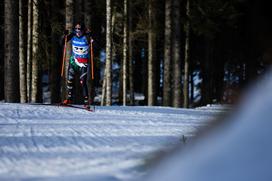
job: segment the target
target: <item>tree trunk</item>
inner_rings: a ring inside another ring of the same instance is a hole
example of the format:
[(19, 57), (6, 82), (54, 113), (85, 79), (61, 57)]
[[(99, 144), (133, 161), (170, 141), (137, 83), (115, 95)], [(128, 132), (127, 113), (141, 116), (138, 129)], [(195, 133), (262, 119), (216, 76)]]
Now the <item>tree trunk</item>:
[[(112, 14), (111, 1), (109, 2), (107, 1), (106, 9), (107, 13), (106, 26), (106, 59), (104, 73), (104, 80), (103, 78), (101, 105), (103, 106), (107, 105), (107, 93), (109, 87), (112, 90), (111, 84), (108, 88), (108, 80), (109, 76), (108, 73), (112, 77), (112, 69), (111, 70), (112, 62), (112, 56), (114, 47), (112, 42), (115, 22), (116, 18), (116, 7), (113, 8), (113, 12)], [(113, 81), (111, 77), (109, 81)], [(110, 9), (107, 7), (110, 6)], [(111, 94), (113, 93), (108, 93)], [(109, 65), (110, 63), (110, 67)]]
[[(213, 87), (214, 91), (212, 96), (216, 103), (221, 103), (223, 96), (224, 83), (225, 71), (225, 65), (227, 61), (227, 60), (231, 59), (229, 54), (225, 54), (224, 51), (228, 45), (222, 44), (222, 43), (226, 38), (226, 37), (219, 37), (220, 38), (215, 39), (214, 52), (213, 65), (214, 69), (214, 73), (212, 77), (213, 81)], [(228, 38), (230, 38), (231, 37), (227, 37)]]
[(4, 32), (5, 36), (4, 43), (5, 47), (4, 68), (5, 66), (4, 74), (5, 78), (4, 79), (4, 87), (5, 101), (8, 102), (18, 102), (20, 101), (19, 94), (19, 66), (18, 68), (19, 62), (19, 51), (18, 53), (19, 38), (18, 33), (19, 35), (19, 23), (18, 19), (19, 7), (19, 3), (20, 2), (16, 1), (5, 0), (4, 3), (5, 7)]
[[(67, 95), (67, 76), (69, 64), (69, 60), (71, 56), (72, 46), (71, 48), (71, 43), (67, 43), (66, 50), (66, 57), (65, 61), (64, 74), (63, 78), (61, 91), (62, 93), (62, 100), (65, 99), (66, 99)], [(65, 9), (65, 29), (71, 31), (73, 28), (73, 0), (66, 0)]]
[(19, 66), (20, 84), (20, 102), (22, 103), (26, 103), (27, 101), (27, 92), (26, 73), (27, 75), (26, 64), (27, 60), (26, 58), (27, 54), (26, 49), (27, 51), (26, 44), (27, 38), (26, 33), (25, 35), (26, 30), (25, 26), (27, 21), (24, 15), (27, 13), (27, 9), (25, 7), (26, 3), (27, 5), (27, 0), (19, 0)]
[(128, 52), (129, 56), (128, 60), (129, 62), (129, 101), (130, 105), (135, 105), (135, 101), (134, 88), (134, 68), (133, 61), (133, 57), (132, 53), (133, 55), (132, 49), (133, 49), (132, 45), (132, 41), (130, 38), (129, 43), (129, 54)]
[(194, 74), (192, 69), (188, 69), (191, 70), (190, 73), (190, 97), (191, 105), (194, 105)]
[(106, 81), (106, 105), (109, 106), (112, 104), (112, 21), (111, 0), (106, 0), (106, 65), (105, 69)]
[(123, 106), (126, 106), (127, 102), (127, 71), (128, 53), (128, 20), (128, 0), (124, 0), (124, 21), (123, 19), (124, 24), (123, 35), (124, 35), (123, 40), (123, 72)]
[(27, 35), (27, 96), (28, 102), (31, 102), (31, 96), (32, 78), (32, 22), (32, 16), (33, 12), (32, 7), (33, 9), (32, 4), (33, 4), (32, 0), (28, 0), (28, 23), (27, 28), (28, 26)]
[(213, 92), (212, 81), (213, 73), (214, 71), (212, 63), (213, 59), (213, 40), (211, 40), (208, 38), (206, 38), (205, 43), (205, 60), (202, 65), (202, 77), (201, 94), (201, 103), (202, 105), (206, 105), (212, 103), (213, 95), (212, 97)]
[(106, 100), (106, 83), (107, 85), (106, 78), (106, 68), (104, 71), (103, 82), (102, 86), (101, 101), (101, 106), (105, 106)]
[(187, 20), (185, 26), (185, 53), (184, 76), (184, 81), (183, 87), (184, 101), (183, 106), (184, 108), (188, 108), (189, 106), (189, 62), (190, 54), (189, 56), (190, 46), (190, 21), (189, 23), (190, 15), (190, 0), (187, 0), (186, 9)]
[(181, 55), (180, 57), (181, 51), (181, 31), (180, 12), (180, 1), (174, 1), (173, 6), (173, 20), (174, 29), (173, 38), (173, 78), (174, 82), (173, 93), (173, 106), (176, 107), (181, 107), (182, 105), (182, 101), (181, 82)]
[[(120, 60), (120, 64), (119, 67), (120, 65), (119, 76), (119, 84), (118, 99), (120, 104), (123, 104), (123, 83), (124, 85), (123, 78), (123, 62), (124, 64), (123, 59), (121, 62)], [(116, 49), (113, 49), (113, 53), (114, 51)]]
[(83, 2), (84, 4), (83, 0), (76, 0), (74, 4), (75, 9), (74, 13), (75, 17), (74, 21), (76, 22), (80, 22), (84, 20), (84, 15)]
[(84, 17), (87, 29), (88, 28), (92, 28), (91, 24), (92, 25), (93, 12), (92, 14), (94, 7), (93, 7), (94, 5), (93, 0), (84, 0), (84, 4), (85, 12)]
[(132, 15), (131, 11), (132, 9), (131, 4), (132, 4), (129, 0), (128, 3), (128, 30), (128, 45), (129, 53), (128, 51), (129, 71), (129, 86), (130, 101), (130, 105), (134, 105), (135, 104), (134, 91), (134, 79), (133, 74), (134, 76), (133, 61), (133, 49), (131, 31), (132, 33)]
[[(144, 48), (140, 48), (138, 51), (138, 57), (141, 61), (141, 63), (139, 64), (141, 64), (140, 68), (142, 73), (141, 80), (142, 82), (141, 87), (141, 91), (144, 95), (144, 99), (143, 103), (144, 105), (148, 104), (148, 84), (145, 82), (148, 80), (146, 80), (148, 76), (148, 52), (147, 54), (148, 47), (143, 46), (145, 47)], [(137, 70), (136, 72), (138, 72)]]
[[(51, 99), (51, 103), (58, 103), (61, 101), (60, 98), (60, 78), (61, 71), (60, 73), (61, 60), (61, 56), (62, 50), (61, 52), (61, 47), (59, 44), (59, 40), (60, 34), (54, 29), (52, 29), (51, 36), (51, 52), (49, 72), (50, 86)], [(61, 5), (59, 1), (53, 0), (49, 0), (51, 1), (50, 5), (51, 13), (51, 17), (52, 21), (56, 21), (55, 22), (60, 24), (63, 20), (64, 18), (59, 11)]]
[(39, 4), (38, 0), (33, 0), (33, 19), (32, 36), (33, 34), (32, 43), (32, 86), (31, 102), (32, 102), (36, 103), (38, 100), (38, 96), (39, 90), (38, 92), (39, 70), (39, 57), (38, 53), (39, 49), (39, 19), (38, 2)]
[[(0, 62), (0, 100), (4, 100), (4, 43), (1, 43), (0, 46), (0, 60), (3, 60), (1, 61)], [(0, 24), (3, 25), (4, 23), (4, 5), (3, 1), (1, 1), (0, 6)], [(0, 36), (0, 42), (4, 42), (4, 28), (0, 28), (0, 34), (3, 36)]]
[[(93, 34), (94, 32), (92, 25), (92, 21), (94, 13), (93, 14), (94, 8), (94, 1), (92, 0), (84, 0), (84, 16), (86, 28), (90, 29)], [(91, 104), (93, 103), (95, 95), (95, 81), (93, 80), (92, 79), (90, 75), (92, 75), (89, 73), (88, 83), (89, 99)], [(89, 70), (90, 72), (92, 68), (89, 61)], [(94, 77), (95, 80), (98, 77)], [(94, 68), (95, 66), (95, 61), (94, 63)]]
[(163, 105), (166, 106), (171, 106), (171, 82), (171, 54), (172, 46), (171, 48), (172, 28), (171, 16), (172, 6), (172, 0), (166, 0), (165, 3), (165, 22), (164, 47), (164, 71), (163, 90)]
[(156, 76), (156, 67), (156, 32), (155, 23), (156, 19), (155, 12), (155, 0), (149, 0), (149, 6), (148, 11), (149, 19), (148, 38), (148, 106), (152, 106), (156, 105), (156, 81), (155, 74)]

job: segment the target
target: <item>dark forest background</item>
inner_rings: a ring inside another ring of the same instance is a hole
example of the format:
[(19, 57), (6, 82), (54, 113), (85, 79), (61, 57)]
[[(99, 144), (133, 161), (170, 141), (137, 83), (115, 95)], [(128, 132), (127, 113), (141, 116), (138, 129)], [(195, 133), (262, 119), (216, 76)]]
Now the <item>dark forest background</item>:
[[(244, 89), (268, 68), (272, 61), (272, 13), (269, 1), (247, 0), (184, 0), (180, 1), (162, 0), (136, 0), (132, 1), (120, 0), (65, 0), (6, 0), (0, 2), (0, 42), (0, 100), (7, 102), (48, 102), (56, 103), (62, 101), (65, 97), (65, 78), (60, 77), (63, 49), (61, 42), (64, 30), (72, 31), (73, 23), (83, 21), (92, 32), (94, 41), (95, 80), (89, 82), (90, 94), (94, 103), (99, 104), (105, 102), (105, 105), (119, 104), (128, 105), (158, 105), (180, 107), (192, 107), (215, 103), (235, 103)], [(80, 87), (76, 85), (75, 103), (80, 103)], [(103, 96), (103, 90), (110, 91), (110, 97)], [(110, 68), (105, 72), (106, 66), (108, 60)], [(112, 74), (110, 77), (104, 76), (104, 72)], [(139, 99), (139, 95), (143, 95), (144, 99)], [(107, 85), (113, 89), (106, 89)], [(45, 92), (49, 93), (46, 98)]]

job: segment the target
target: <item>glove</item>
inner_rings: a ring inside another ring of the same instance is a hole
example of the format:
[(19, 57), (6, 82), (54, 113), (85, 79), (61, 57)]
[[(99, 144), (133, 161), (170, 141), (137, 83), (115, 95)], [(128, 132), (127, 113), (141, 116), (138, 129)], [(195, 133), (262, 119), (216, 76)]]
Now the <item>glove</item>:
[(69, 33), (69, 31), (68, 30), (64, 30), (64, 35), (68, 35)]
[(85, 33), (87, 36), (91, 36), (91, 34), (92, 34), (90, 29), (88, 27), (85, 32)]
[(88, 27), (85, 32), (88, 34), (89, 33), (91, 33), (91, 31)]

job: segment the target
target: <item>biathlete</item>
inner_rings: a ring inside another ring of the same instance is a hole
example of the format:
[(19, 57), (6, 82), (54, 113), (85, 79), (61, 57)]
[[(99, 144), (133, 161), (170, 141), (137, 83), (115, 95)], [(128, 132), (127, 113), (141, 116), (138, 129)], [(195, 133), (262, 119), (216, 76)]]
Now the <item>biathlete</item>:
[(71, 39), (72, 49), (72, 54), (70, 58), (69, 59), (69, 64), (67, 80), (67, 97), (68, 98), (63, 101), (64, 106), (72, 103), (73, 91), (73, 86), (74, 78), (76, 73), (79, 73), (80, 81), (80, 85), (82, 86), (84, 103), (84, 107), (86, 108), (90, 108), (89, 101), (88, 91), (87, 80), (87, 76), (89, 65), (88, 60), (89, 62), (90, 54), (90, 48), (89, 43), (91, 39), (91, 32), (87, 29), (86, 29), (84, 24), (82, 23), (76, 23), (74, 27), (74, 29), (72, 33), (68, 34), (68, 30), (67, 29), (64, 33), (66, 37), (63, 42), (69, 42)]

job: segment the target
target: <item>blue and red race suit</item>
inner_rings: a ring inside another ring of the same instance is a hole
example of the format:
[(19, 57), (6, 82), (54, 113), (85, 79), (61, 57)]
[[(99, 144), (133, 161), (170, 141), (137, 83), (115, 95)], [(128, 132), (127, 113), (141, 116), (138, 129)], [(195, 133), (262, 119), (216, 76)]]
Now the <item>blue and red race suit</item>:
[(76, 33), (72, 33), (68, 35), (67, 36), (67, 42), (71, 40), (72, 50), (72, 55), (69, 60), (69, 64), (67, 80), (67, 85), (68, 99), (72, 100), (73, 89), (73, 85), (75, 74), (75, 73), (79, 73), (80, 79), (80, 83), (82, 87), (84, 102), (88, 101), (88, 97), (87, 76), (88, 68), (89, 64), (88, 63), (90, 55), (90, 51), (89, 47), (88, 36), (90, 37), (90, 33), (85, 33), (81, 36), (79, 37), (74, 34)]

